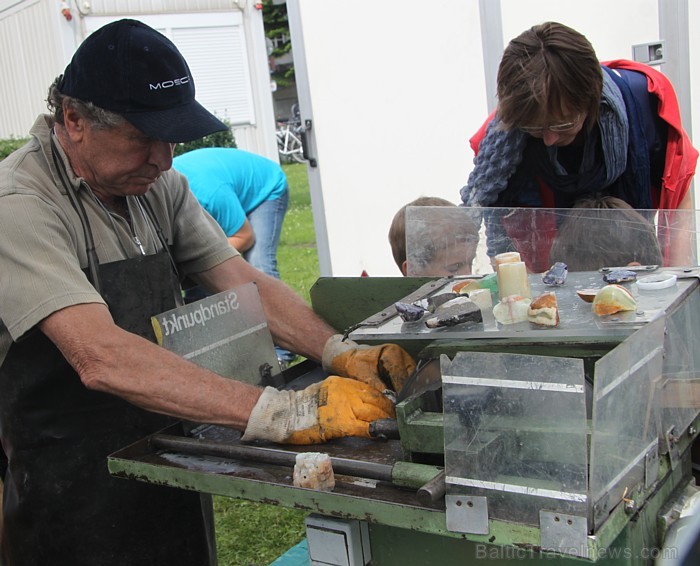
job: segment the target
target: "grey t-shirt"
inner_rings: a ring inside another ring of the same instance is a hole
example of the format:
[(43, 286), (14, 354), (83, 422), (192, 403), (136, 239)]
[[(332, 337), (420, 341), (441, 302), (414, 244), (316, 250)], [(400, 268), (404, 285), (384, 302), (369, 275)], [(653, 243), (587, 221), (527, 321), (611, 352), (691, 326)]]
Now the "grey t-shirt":
[[(51, 151), (52, 118), (42, 114), (31, 129), (32, 140), (0, 163), (0, 224), (3, 228), (3, 236), (0, 240), (0, 361), (4, 359), (11, 344), (53, 312), (75, 304), (104, 302), (83, 272), (88, 264), (83, 227), (55, 168)], [(171, 169), (162, 175), (144, 197), (150, 205), (182, 276), (207, 270), (238, 254), (230, 245), (220, 227), (199, 204), (190, 191), (184, 176)], [(138, 256), (142, 253), (137, 239), (148, 255), (163, 250), (155, 228), (136, 198), (127, 197), (132, 226), (123, 218), (105, 211), (83, 180), (74, 175), (59, 145), (59, 152), (67, 170), (69, 180), (86, 210), (100, 264)]]

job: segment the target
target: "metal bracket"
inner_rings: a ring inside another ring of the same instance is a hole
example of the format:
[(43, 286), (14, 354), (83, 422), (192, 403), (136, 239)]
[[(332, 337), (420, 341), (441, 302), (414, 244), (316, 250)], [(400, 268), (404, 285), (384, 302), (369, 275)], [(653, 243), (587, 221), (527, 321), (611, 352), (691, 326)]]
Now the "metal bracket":
[(540, 510), (540, 525), (541, 549), (549, 550), (585, 558), (589, 558), (587, 517), (578, 516), (559, 513), (544, 510)]
[(666, 444), (666, 448), (670, 457), (671, 469), (674, 471), (680, 458), (680, 451), (678, 445), (679, 439), (678, 432), (675, 426), (671, 426), (665, 433), (664, 438)]
[(658, 480), (660, 463), (659, 458), (658, 439), (649, 451), (645, 454), (645, 487), (649, 488)]
[(304, 127), (300, 128), (300, 133), (302, 141), (302, 150), (304, 159), (308, 161), (310, 167), (317, 168), (317, 162), (316, 158), (311, 156), (309, 152), (308, 143), (307, 133), (311, 131), (313, 123), (311, 119), (305, 119), (304, 123)]
[(657, 41), (646, 43), (633, 45), (632, 50), (633, 60), (642, 63), (649, 65), (659, 65), (666, 62), (665, 55), (665, 44), (664, 40), (657, 40)]
[(473, 496), (445, 495), (446, 513), (446, 524), (448, 531), (473, 534), (489, 534), (488, 509), (488, 505), (487, 498), (483, 496)]

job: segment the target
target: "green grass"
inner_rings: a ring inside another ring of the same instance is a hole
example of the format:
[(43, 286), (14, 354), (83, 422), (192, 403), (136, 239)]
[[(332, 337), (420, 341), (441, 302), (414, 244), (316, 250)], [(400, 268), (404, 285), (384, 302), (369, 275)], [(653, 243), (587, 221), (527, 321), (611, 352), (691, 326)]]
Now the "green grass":
[[(305, 512), (271, 505), (215, 496), (214, 500), (215, 520), (219, 566), (265, 566), (303, 539)], [(319, 275), (318, 261), (306, 166), (302, 164), (287, 164), (283, 165), (290, 187), (290, 204), (284, 223), (278, 254), (278, 268), (282, 279), (309, 302), (309, 290)]]
[(309, 290), (318, 277), (319, 271), (314, 227), (306, 168), (305, 164), (286, 164), (282, 166), (287, 176), (290, 189), (290, 204), (284, 221), (278, 254), (278, 268), (282, 279), (310, 303)]
[(295, 290), (310, 303), (309, 290), (319, 276), (318, 259), (306, 164), (284, 164), (282, 166), (287, 176), (290, 189), (290, 202), (283, 226), (278, 253), (278, 267), (282, 280)]
[(214, 505), (218, 559), (219, 566), (262, 566), (267, 565), (301, 540), (305, 537), (304, 520), (306, 513), (296, 510), (242, 500), (214, 496)]

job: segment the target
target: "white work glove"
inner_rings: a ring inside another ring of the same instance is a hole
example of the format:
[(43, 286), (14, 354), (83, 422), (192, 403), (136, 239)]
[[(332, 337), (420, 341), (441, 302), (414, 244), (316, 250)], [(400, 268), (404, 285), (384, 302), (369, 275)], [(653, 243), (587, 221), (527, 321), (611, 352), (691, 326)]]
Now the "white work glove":
[(242, 441), (265, 440), (279, 443), (298, 444), (317, 444), (336, 438), (349, 436), (370, 437), (369, 424), (376, 420), (396, 417), (393, 404), (379, 391), (364, 383), (336, 376), (332, 376), (319, 383), (314, 384), (301, 391), (280, 391), (270, 387), (266, 387), (251, 413)]

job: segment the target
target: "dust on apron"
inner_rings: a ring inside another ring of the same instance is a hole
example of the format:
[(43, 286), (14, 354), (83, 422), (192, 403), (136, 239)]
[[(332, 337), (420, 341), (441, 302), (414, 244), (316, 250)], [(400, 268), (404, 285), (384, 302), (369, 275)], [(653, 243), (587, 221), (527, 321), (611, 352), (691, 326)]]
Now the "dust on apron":
[[(107, 455), (175, 422), (171, 418), (142, 410), (116, 396), (88, 390), (54, 344), (37, 329), (12, 345), (0, 370), (0, 432), (9, 463), (4, 486), (2, 558), (4, 566), (65, 565), (76, 566), (139, 565), (200, 566), (210, 565), (210, 552), (199, 493), (111, 477), (107, 468)], [(177, 307), (179, 288), (166, 242), (161, 252), (89, 267), (88, 276), (104, 298), (115, 321), (123, 329), (154, 341), (149, 316)], [(90, 231), (83, 208), (81, 216)]]

